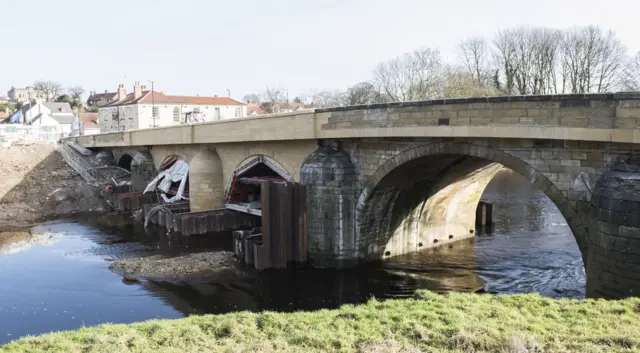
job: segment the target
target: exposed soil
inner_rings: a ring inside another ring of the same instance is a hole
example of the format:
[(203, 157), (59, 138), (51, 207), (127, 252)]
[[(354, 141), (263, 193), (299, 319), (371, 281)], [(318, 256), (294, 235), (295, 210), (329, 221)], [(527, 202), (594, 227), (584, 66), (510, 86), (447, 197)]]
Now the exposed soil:
[(124, 276), (125, 278), (132, 279), (175, 280), (175, 281), (205, 279), (210, 280), (223, 278), (232, 278), (244, 275), (244, 272), (236, 268), (236, 260), (232, 252), (223, 251), (219, 252), (211, 252), (195, 253), (183, 256), (170, 258), (164, 258), (160, 256), (153, 256), (141, 258), (136, 258), (120, 260), (114, 262), (110, 265), (109, 269)]
[(66, 163), (54, 144), (48, 143), (35, 143), (30, 145), (0, 147), (0, 231), (29, 228), (40, 220), (87, 212), (104, 212), (106, 208), (100, 195), (100, 187), (93, 185), (89, 185)]

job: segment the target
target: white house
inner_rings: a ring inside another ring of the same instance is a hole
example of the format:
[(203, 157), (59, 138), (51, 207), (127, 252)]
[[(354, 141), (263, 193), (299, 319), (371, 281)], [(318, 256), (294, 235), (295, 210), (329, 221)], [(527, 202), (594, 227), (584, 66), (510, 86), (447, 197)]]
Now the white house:
[(25, 104), (8, 119), (11, 123), (34, 126), (39, 126), (48, 131), (54, 133), (59, 136), (68, 136), (71, 130), (71, 126), (74, 116), (71, 108), (68, 103), (59, 103), (49, 102), (43, 103), (41, 99), (37, 99), (35, 102)]
[(246, 104), (224, 97), (172, 96), (157, 92), (147, 90), (145, 86), (136, 82), (134, 86), (134, 92), (127, 94), (123, 84), (118, 89), (118, 100), (99, 108), (99, 124), (101, 133), (182, 124), (247, 117), (247, 108)]

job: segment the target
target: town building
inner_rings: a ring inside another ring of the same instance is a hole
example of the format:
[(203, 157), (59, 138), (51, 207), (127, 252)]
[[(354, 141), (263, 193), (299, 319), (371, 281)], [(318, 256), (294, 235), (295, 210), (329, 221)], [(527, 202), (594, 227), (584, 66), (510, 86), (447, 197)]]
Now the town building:
[(96, 109), (107, 104), (117, 101), (118, 93), (116, 92), (109, 92), (106, 89), (104, 93), (97, 93), (94, 91), (90, 92), (90, 96), (87, 100), (86, 105), (88, 109)]
[(69, 135), (74, 117), (73, 111), (68, 103), (43, 102), (41, 99), (37, 99), (33, 102), (25, 104), (8, 118), (9, 123), (44, 127), (62, 137)]
[(228, 97), (173, 96), (150, 90), (136, 82), (131, 93), (127, 93), (124, 85), (120, 85), (117, 92), (117, 100), (99, 108), (99, 124), (101, 133), (164, 126), (240, 118), (247, 116), (247, 105)]
[(47, 98), (46, 92), (42, 90), (38, 90), (32, 87), (20, 88), (12, 87), (8, 92), (8, 96), (12, 101), (24, 103), (33, 101), (37, 99), (42, 99), (46, 100)]

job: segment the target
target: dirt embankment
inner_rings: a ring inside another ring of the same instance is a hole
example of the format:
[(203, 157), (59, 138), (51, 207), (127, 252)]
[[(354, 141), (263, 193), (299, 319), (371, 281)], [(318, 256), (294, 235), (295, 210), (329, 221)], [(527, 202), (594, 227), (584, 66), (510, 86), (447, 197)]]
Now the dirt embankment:
[(89, 185), (66, 163), (54, 144), (36, 143), (28, 146), (18, 146), (0, 147), (0, 231), (29, 227), (40, 220), (86, 212), (102, 212), (106, 209), (100, 194), (100, 187), (93, 185)]

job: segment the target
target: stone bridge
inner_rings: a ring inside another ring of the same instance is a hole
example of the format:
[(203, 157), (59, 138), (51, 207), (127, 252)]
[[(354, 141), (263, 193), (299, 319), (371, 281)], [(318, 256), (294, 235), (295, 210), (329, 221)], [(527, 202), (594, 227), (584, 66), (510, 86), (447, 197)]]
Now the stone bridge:
[(190, 164), (189, 180), (192, 211), (214, 209), (222, 205), (236, 171), (256, 158), (265, 161), (282, 175), (307, 185), (308, 195), (309, 256), (315, 265), (344, 267), (403, 254), (456, 241), (474, 235), (475, 210), (485, 187), (497, 172), (506, 167), (522, 175), (550, 198), (563, 215), (572, 230), (586, 266), (588, 295), (598, 297), (621, 297), (635, 295), (640, 291), (640, 181), (634, 182), (635, 163), (630, 162), (640, 149), (640, 93), (617, 94), (491, 97), (394, 103), (322, 109), (309, 113), (278, 115), (78, 137), (75, 141), (88, 148), (110, 149), (122, 165), (130, 164), (135, 188), (143, 187), (166, 157), (179, 156)]

